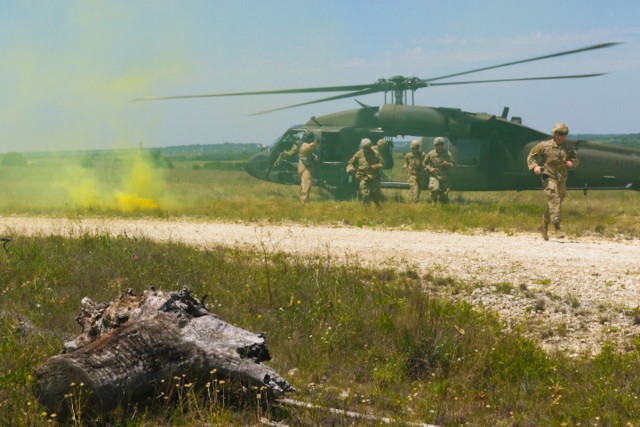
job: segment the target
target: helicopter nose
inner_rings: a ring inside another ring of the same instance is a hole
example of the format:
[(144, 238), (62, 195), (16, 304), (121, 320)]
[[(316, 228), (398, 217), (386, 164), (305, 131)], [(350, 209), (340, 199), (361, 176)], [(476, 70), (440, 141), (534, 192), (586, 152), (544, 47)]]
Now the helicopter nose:
[(269, 160), (270, 154), (268, 150), (266, 150), (258, 153), (249, 159), (245, 165), (245, 169), (247, 173), (259, 179), (266, 179), (268, 172)]

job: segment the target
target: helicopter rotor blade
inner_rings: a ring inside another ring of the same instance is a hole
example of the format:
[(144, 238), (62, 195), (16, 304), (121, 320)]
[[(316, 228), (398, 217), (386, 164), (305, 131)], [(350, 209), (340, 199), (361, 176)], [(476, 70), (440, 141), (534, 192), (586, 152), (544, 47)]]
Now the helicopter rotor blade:
[(283, 110), (297, 107), (307, 105), (346, 98), (352, 97), (354, 96), (365, 95), (378, 92), (381, 90), (376, 87), (367, 89), (334, 96), (315, 100), (296, 104), (286, 106), (268, 110), (258, 112), (249, 114), (253, 116), (257, 115), (261, 115), (273, 112)]
[(614, 46), (622, 43), (616, 42), (609, 42), (561, 52), (485, 67), (470, 70), (441, 76), (424, 79), (413, 77), (395, 76), (388, 79), (380, 79), (373, 83), (358, 85), (330, 86), (275, 90), (219, 93), (140, 98), (135, 99), (132, 101), (152, 101), (216, 97), (237, 96), (306, 93), (339, 92), (349, 92), (344, 94), (258, 112), (250, 115), (259, 115), (281, 110), (318, 103), (380, 92), (391, 92), (410, 91), (414, 92), (419, 89), (431, 86), (437, 86), (516, 81), (562, 79), (592, 77), (599, 76), (604, 74), (592, 74), (565, 76), (535, 77), (525, 78), (483, 80), (441, 83), (432, 83), (439, 80), (503, 67), (546, 59)]
[(369, 89), (375, 87), (376, 83), (372, 84), (339, 86), (319, 87), (277, 90), (241, 92), (204, 94), (192, 95), (184, 95), (160, 97), (140, 98), (134, 99), (134, 101), (150, 101), (165, 100), (184, 99), (233, 96), (258, 95), (283, 94), (304, 93), (332, 92), (345, 91), (356, 91)]
[(583, 48), (560, 52), (522, 60), (514, 61), (497, 65), (479, 68), (462, 72), (445, 75), (426, 79), (422, 79), (422, 82), (426, 83), (447, 78), (459, 76), (473, 73), (488, 70), (534, 61), (578, 53), (591, 50), (611, 47), (620, 44), (619, 42), (611, 42), (588, 46)]
[(571, 75), (559, 76), (533, 77), (523, 78), (501, 79), (481, 80), (469, 81), (449, 82), (433, 83), (429, 83), (428, 86), (438, 86), (457, 85), (468, 84), (485, 83), (506, 82), (521, 81), (542, 80), (565, 79), (582, 78), (586, 78), (600, 76), (608, 74), (609, 73), (596, 73), (594, 74)]

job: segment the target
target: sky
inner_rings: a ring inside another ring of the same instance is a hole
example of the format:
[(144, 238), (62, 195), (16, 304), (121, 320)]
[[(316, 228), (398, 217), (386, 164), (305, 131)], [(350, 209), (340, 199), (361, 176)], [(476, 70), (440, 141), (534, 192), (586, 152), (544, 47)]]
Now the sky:
[[(291, 125), (305, 123), (310, 117), (359, 107), (355, 99), (344, 99), (254, 116), (250, 114), (335, 94), (297, 94), (134, 102), (138, 98), (362, 84), (398, 75), (426, 78), (609, 42), (623, 43), (614, 47), (475, 73), (455, 80), (496, 79), (607, 72), (604, 76), (585, 79), (481, 84), (424, 88), (415, 93), (415, 105), (458, 108), (467, 111), (500, 114), (505, 105), (528, 126), (548, 132), (555, 122), (565, 121), (573, 134), (640, 133), (640, 4), (637, 0), (581, 1), (539, 0), (533, 2), (495, 1), (377, 0), (205, 0), (196, 1), (74, 0), (0, 0), (0, 153), (165, 146), (232, 142), (270, 144)], [(382, 105), (384, 94), (372, 94), (356, 98), (367, 105)]]

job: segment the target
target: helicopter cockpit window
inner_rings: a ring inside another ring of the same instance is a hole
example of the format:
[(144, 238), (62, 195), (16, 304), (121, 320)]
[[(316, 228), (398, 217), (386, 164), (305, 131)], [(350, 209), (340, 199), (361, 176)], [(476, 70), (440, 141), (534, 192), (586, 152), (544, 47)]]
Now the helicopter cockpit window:
[(473, 139), (459, 139), (456, 144), (456, 166), (478, 166), (480, 163), (481, 141)]
[(277, 169), (296, 169), (298, 160), (298, 150), (303, 140), (305, 134), (305, 130), (289, 130), (278, 140), (273, 145), (271, 151), (271, 159), (273, 167)]

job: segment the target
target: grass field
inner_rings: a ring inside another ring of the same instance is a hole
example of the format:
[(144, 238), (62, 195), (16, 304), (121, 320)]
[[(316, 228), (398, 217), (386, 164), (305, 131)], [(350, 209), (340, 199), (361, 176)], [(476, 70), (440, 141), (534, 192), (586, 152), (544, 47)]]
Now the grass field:
[[(38, 404), (32, 389), (34, 370), (44, 361), (61, 350), (63, 341), (80, 332), (75, 320), (83, 295), (101, 303), (112, 300), (128, 287), (140, 291), (150, 286), (171, 291), (189, 284), (197, 297), (209, 294), (208, 307), (223, 319), (250, 331), (266, 331), (274, 367), (299, 390), (295, 398), (319, 405), (395, 418), (402, 422), (425, 422), (442, 425), (519, 426), (552, 425), (636, 425), (640, 419), (640, 340), (634, 349), (621, 353), (607, 345), (599, 356), (569, 358), (561, 354), (547, 354), (517, 331), (507, 333), (494, 316), (434, 297), (438, 287), (459, 286), (449, 278), (422, 276), (410, 268), (370, 270), (357, 265), (334, 264), (330, 259), (306, 259), (278, 253), (264, 254), (223, 247), (203, 251), (177, 244), (164, 244), (118, 237), (83, 235), (73, 239), (58, 237), (23, 237), (14, 241), (8, 254), (0, 250), (0, 426), (33, 426), (54, 424), (151, 426), (254, 425), (264, 418), (294, 425), (377, 425), (375, 421), (352, 420), (318, 409), (310, 410), (279, 405), (250, 390), (233, 400), (212, 400), (205, 390), (188, 390), (180, 379), (178, 400), (158, 399), (146, 407), (126, 407), (94, 419), (79, 412), (74, 420), (62, 420)], [(505, 233), (533, 232), (540, 218), (543, 202), (540, 192), (454, 193), (450, 206), (410, 205), (407, 192), (388, 191), (382, 211), (363, 208), (358, 202), (336, 202), (324, 191), (313, 190), (314, 203), (300, 206), (297, 187), (261, 182), (243, 173), (237, 160), (223, 162), (210, 159), (173, 158), (170, 167), (161, 167), (147, 156), (108, 153), (97, 156), (41, 156), (29, 159), (27, 166), (0, 166), (0, 215), (83, 217), (188, 217), (216, 220), (344, 224), (366, 227), (400, 227), (468, 231), (478, 228)], [(640, 238), (638, 192), (571, 192), (564, 208), (568, 233)]]
[[(82, 296), (87, 295), (98, 302), (110, 301), (126, 288), (142, 290), (151, 286), (172, 291), (189, 284), (197, 297), (209, 293), (208, 307), (223, 319), (251, 331), (266, 331), (273, 359), (270, 364), (299, 390), (295, 398), (311, 403), (410, 421), (450, 425), (625, 425), (640, 419), (640, 403), (637, 386), (640, 382), (640, 340), (635, 349), (622, 354), (607, 346), (597, 358), (569, 358), (560, 354), (546, 354), (533, 342), (513, 332), (507, 334), (495, 317), (475, 311), (468, 304), (452, 304), (434, 297), (436, 287), (457, 285), (450, 280), (420, 275), (410, 269), (400, 273), (391, 269), (373, 271), (354, 265), (333, 265), (330, 260), (298, 258), (282, 254), (260, 254), (223, 247), (202, 251), (180, 245), (102, 236), (82, 236), (72, 240), (56, 237), (22, 238), (13, 245), (10, 255), (0, 257), (1, 300), (0, 333), (0, 425), (31, 426), (58, 422), (57, 417), (38, 405), (31, 389), (35, 369), (47, 358), (59, 352), (64, 338), (80, 332), (74, 321)], [(341, 425), (377, 425), (366, 421), (351, 421), (318, 409), (308, 410), (260, 401), (251, 389), (236, 400), (211, 402), (205, 392), (184, 388), (180, 399), (167, 401), (160, 397), (148, 407), (126, 407), (97, 419), (80, 416), (64, 423), (107, 425), (249, 425), (258, 423), (259, 418), (276, 419), (290, 425), (318, 425), (323, 422)], [(190, 381), (187, 377), (178, 381), (177, 388)]]
[[(240, 161), (218, 161), (185, 159), (171, 160), (172, 168), (158, 168), (149, 158), (133, 151), (125, 154), (77, 155), (39, 157), (30, 161), (27, 167), (0, 166), (0, 214), (6, 215), (111, 216), (197, 217), (215, 220), (319, 223), (379, 227), (406, 227), (414, 229), (436, 229), (463, 231), (478, 228), (489, 231), (512, 232), (534, 232), (540, 220), (545, 198), (540, 191), (513, 192), (451, 192), (453, 203), (447, 206), (434, 208), (425, 202), (417, 205), (410, 205), (408, 192), (400, 190), (385, 190), (384, 210), (378, 212), (364, 208), (357, 202), (335, 202), (327, 191), (316, 188), (312, 189), (313, 204), (306, 206), (297, 203), (298, 187), (271, 183), (255, 179), (244, 172)], [(565, 227), (571, 235), (591, 234), (635, 238), (640, 237), (639, 193), (630, 191), (591, 191), (585, 196), (581, 191), (570, 191), (564, 206)], [(391, 173), (400, 176), (400, 170)]]

